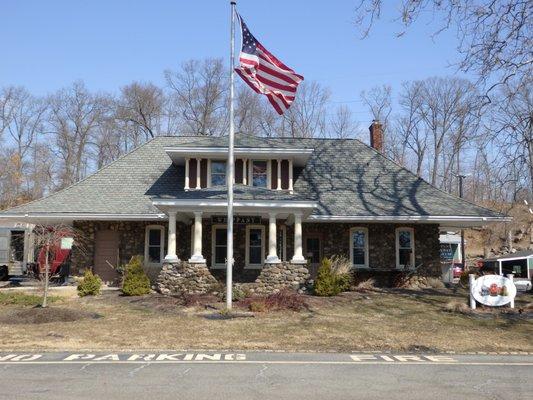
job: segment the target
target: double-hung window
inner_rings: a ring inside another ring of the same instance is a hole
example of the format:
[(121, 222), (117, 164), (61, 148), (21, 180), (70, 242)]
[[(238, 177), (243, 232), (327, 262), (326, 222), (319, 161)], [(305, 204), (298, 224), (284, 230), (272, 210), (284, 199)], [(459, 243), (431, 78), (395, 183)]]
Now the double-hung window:
[(213, 226), (212, 241), (212, 268), (225, 268), (226, 264), (227, 248), (227, 228), (224, 226)]
[(246, 252), (245, 256), (246, 260), (246, 267), (251, 268), (261, 268), (263, 264), (265, 257), (264, 247), (265, 235), (265, 227), (258, 225), (248, 225), (246, 228)]
[(369, 267), (368, 252), (368, 229), (361, 227), (355, 227), (350, 230), (350, 246), (351, 262), (354, 267), (363, 268)]
[(413, 228), (398, 228), (396, 231), (396, 266), (400, 269), (404, 269), (413, 268), (415, 259), (414, 254), (414, 232)]
[(155, 225), (147, 226), (145, 236), (145, 265), (160, 265), (164, 257), (164, 236), (165, 228), (162, 226)]
[(226, 161), (214, 160), (211, 163), (211, 186), (226, 186)]
[(252, 186), (268, 188), (268, 165), (267, 161), (252, 161), (252, 169), (251, 173), (252, 175), (251, 179), (252, 183)]

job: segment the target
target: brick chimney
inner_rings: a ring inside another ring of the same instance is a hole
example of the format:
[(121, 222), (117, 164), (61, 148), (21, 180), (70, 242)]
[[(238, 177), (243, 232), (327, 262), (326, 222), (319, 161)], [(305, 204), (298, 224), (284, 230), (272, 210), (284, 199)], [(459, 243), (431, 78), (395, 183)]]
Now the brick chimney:
[(373, 120), (371, 126), (369, 127), (370, 133), (370, 143), (371, 147), (372, 147), (381, 153), (383, 152), (383, 128), (381, 123), (377, 120)]

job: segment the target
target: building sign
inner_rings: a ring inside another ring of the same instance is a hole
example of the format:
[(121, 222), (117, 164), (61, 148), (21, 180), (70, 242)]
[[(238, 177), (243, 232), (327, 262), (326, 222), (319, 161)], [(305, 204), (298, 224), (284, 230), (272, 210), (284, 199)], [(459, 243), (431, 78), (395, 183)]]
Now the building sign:
[[(262, 220), (260, 216), (234, 216), (233, 219), (233, 223), (236, 224), (261, 224)], [(214, 215), (213, 217), (212, 215), (212, 223), (215, 224), (226, 224), (227, 222), (227, 216), (218, 216)]]
[(453, 260), (454, 252), (450, 243), (441, 243), (440, 246), (441, 261), (449, 261)]
[(470, 287), (470, 293), (474, 300), (482, 304), (489, 306), (502, 306), (511, 303), (512, 308), (514, 305), (514, 299), (516, 295), (516, 287), (512, 278), (508, 278), (500, 275), (485, 275), (475, 279), (471, 278)]

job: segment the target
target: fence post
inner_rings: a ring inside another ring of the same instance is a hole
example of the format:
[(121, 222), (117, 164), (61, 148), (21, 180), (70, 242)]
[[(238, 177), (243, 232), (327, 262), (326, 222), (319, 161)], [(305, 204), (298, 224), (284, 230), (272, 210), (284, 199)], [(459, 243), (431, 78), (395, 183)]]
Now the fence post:
[(474, 285), (475, 279), (475, 275), (473, 274), (469, 274), (469, 289), (470, 301), (470, 305), (471, 309), (476, 309), (476, 301), (473, 296), (472, 293), (472, 292)]
[[(513, 284), (514, 284), (514, 274), (507, 274), (507, 279), (508, 277)], [(510, 302), (510, 308), (514, 308), (514, 297)]]

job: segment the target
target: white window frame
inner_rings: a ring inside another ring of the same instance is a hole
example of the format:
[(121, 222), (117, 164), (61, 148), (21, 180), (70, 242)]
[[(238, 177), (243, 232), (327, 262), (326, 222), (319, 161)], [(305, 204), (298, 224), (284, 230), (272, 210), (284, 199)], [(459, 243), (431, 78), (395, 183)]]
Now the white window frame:
[[(283, 232), (283, 233), (282, 254), (277, 254), (279, 259), (282, 261), (287, 261), (287, 245), (286, 247), (287, 239), (287, 229), (286, 225), (279, 225), (281, 226), (277, 226), (277, 235), (279, 232)], [(277, 246), (280, 243), (276, 243)]]
[(399, 269), (405, 268), (400, 265), (400, 255), (399, 236), (400, 238), (399, 231), (411, 231), (411, 265), (410, 269), (415, 269), (415, 241), (414, 228), (410, 227), (398, 227), (395, 232), (396, 240), (395, 239), (396, 245), (396, 268)]
[(216, 257), (215, 259), (216, 253), (215, 254), (216, 243), (216, 230), (219, 229), (226, 229), (227, 231), (227, 225), (225, 224), (214, 224), (216, 225), (212, 225), (211, 232), (211, 268), (214, 269), (226, 269), (226, 263), (216, 263)]
[[(245, 236), (246, 234), (245, 247), (245, 269), (261, 269), (263, 266), (263, 260), (265, 260), (265, 225), (246, 225), (246, 231)], [(250, 253), (249, 249), (250, 245), (250, 229), (261, 229), (261, 259), (262, 261), (258, 264), (250, 264), (249, 259)]]
[[(145, 236), (144, 259), (144, 264), (147, 266), (161, 266), (164, 260), (165, 254), (164, 255), (165, 247), (165, 227), (162, 225), (147, 225), (145, 229)], [(160, 262), (158, 263), (149, 262), (149, 232), (152, 230), (159, 230), (161, 235), (160, 250)]]
[(271, 180), (271, 161), (273, 160), (267, 159), (269, 160), (263, 159), (249, 159), (248, 162), (249, 167), (248, 168), (248, 185), (254, 187), (253, 184), (253, 163), (256, 162), (266, 162), (266, 166), (267, 184), (266, 188), (270, 190), (272, 185)]
[[(350, 260), (352, 267), (357, 268), (369, 268), (369, 237), (368, 228), (364, 227), (352, 227), (349, 232), (349, 242)], [(353, 241), (353, 233), (356, 231), (360, 231), (364, 232), (365, 238), (364, 254), (365, 260), (365, 264), (355, 264), (353, 257), (353, 248), (354, 250)]]
[(227, 162), (226, 160), (214, 159), (213, 160), (209, 160), (209, 187), (212, 187), (213, 185), (212, 179), (213, 173), (213, 171), (212, 164), (217, 162), (224, 163), (226, 167), (225, 178), (226, 181), (227, 179)]

